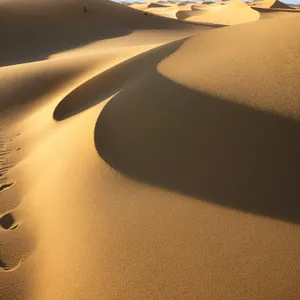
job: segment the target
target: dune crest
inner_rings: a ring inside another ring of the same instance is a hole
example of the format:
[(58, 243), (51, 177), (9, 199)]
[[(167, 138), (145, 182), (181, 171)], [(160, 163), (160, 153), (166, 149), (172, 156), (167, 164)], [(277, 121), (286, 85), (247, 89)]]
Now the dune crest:
[(226, 25), (234, 25), (242, 23), (257, 21), (261, 15), (259, 13), (253, 10), (240, 0), (233, 0), (231, 1), (227, 1), (225, 5), (217, 4), (212, 6), (210, 5), (193, 6), (191, 11), (181, 11), (176, 14), (178, 19), (192, 22), (205, 23), (210, 23)]
[(259, 8), (278, 8), (287, 9), (291, 9), (291, 6), (288, 5), (284, 3), (279, 0), (264, 0), (260, 1), (255, 1), (251, 2), (251, 6)]
[(176, 19), (183, 21), (198, 23), (203, 23), (223, 25), (233, 25), (243, 23), (252, 22), (258, 20), (260, 15), (259, 13), (251, 8), (240, 0), (229, 0), (231, 1), (209, 2), (195, 2), (187, 1), (176, 4), (149, 2), (137, 5), (135, 4), (131, 5), (130, 7), (147, 12), (154, 15)]
[[(300, 240), (299, 179), (300, 126), (299, 87), (299, 22), (297, 14), (268, 9), (254, 22), (258, 13), (243, 3), (235, 1), (184, 3), (156, 1), (154, 7), (149, 8), (150, 3), (134, 3), (131, 7), (106, 0), (15, 0), (1, 1), (0, 58), (0, 300), (54, 300), (119, 299), (123, 300), (164, 299), (238, 300), (245, 299), (278, 300), (299, 298)], [(187, 20), (194, 16), (198, 23)]]

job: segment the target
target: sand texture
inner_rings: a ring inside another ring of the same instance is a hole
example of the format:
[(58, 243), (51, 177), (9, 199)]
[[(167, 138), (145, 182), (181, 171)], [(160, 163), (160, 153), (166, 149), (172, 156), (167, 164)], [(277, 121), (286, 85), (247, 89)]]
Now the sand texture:
[[(259, 12), (236, 0), (210, 4), (190, 3), (158, 3), (150, 9), (147, 2), (141, 10), (106, 0), (88, 0), (85, 5), (81, 0), (6, 0), (0, 2), (0, 241), (0, 299), (7, 300), (177, 300), (300, 300), (300, 187), (300, 75), (299, 14), (266, 8)], [(147, 10), (172, 9), (177, 12), (174, 18), (143, 14)]]
[(174, 4), (166, 3), (149, 2), (138, 4), (133, 4), (129, 7), (146, 12), (151, 15), (155, 15), (175, 19), (183, 20), (189, 22), (204, 24), (233, 25), (255, 21), (259, 19), (260, 15), (257, 11), (252, 9), (251, 6), (246, 4), (240, 0), (231, 0), (227, 1), (211, 2), (209, 1), (197, 3), (188, 1)]
[(260, 18), (260, 14), (244, 3), (240, 0), (230, 0), (232, 1), (222, 2), (218, 5), (209, 5), (193, 6), (191, 11), (181, 11), (177, 13), (177, 18), (181, 20), (200, 23), (210, 23), (226, 25), (233, 25), (250, 22), (256, 21)]

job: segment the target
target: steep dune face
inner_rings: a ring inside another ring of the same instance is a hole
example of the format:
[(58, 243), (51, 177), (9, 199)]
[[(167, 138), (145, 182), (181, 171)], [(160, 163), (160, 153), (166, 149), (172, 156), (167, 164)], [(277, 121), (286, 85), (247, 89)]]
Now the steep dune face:
[(222, 25), (232, 25), (250, 22), (258, 20), (260, 16), (258, 12), (253, 10), (244, 3), (239, 0), (230, 0), (232, 1), (214, 2), (209, 2), (197, 3), (188, 1), (177, 4), (162, 4), (149, 2), (144, 4), (132, 5), (130, 7), (140, 10), (146, 11), (154, 15), (191, 22), (200, 23), (204, 23)]
[(189, 3), (188, 4), (180, 5), (172, 5), (171, 7), (161, 8), (150, 8), (146, 11), (156, 15), (170, 18), (177, 19), (177, 13), (180, 11), (190, 11), (193, 4)]
[(250, 5), (254, 7), (261, 8), (269, 8), (286, 9), (292, 9), (292, 7), (284, 3), (279, 0), (261, 0), (263, 1), (253, 2)]
[[(208, 199), (212, 202), (299, 224), (299, 194), (298, 183), (300, 115), (299, 104), (299, 88), (297, 76), (300, 70), (297, 39), (298, 31), (293, 31), (298, 22), (297, 16), (284, 15), (275, 19), (219, 29), (210, 34), (194, 37), (185, 42), (177, 51), (162, 61), (157, 68), (149, 68), (144, 72), (139, 72), (133, 62), (132, 68), (139, 79), (139, 83), (128, 80), (123, 89), (108, 102), (100, 114), (95, 127), (95, 144), (99, 154), (114, 169), (142, 182), (162, 187), (171, 192), (192, 195), (198, 199)], [(205, 215), (209, 214), (207, 226), (198, 227), (201, 233), (187, 237), (185, 247), (178, 246), (176, 256), (181, 261), (185, 255), (191, 263), (202, 262), (193, 268), (195, 276), (193, 280), (175, 261), (167, 267), (173, 277), (181, 278), (182, 291), (167, 290), (163, 297), (173, 300), (179, 293), (192, 300), (197, 294), (206, 299), (240, 299), (245, 293), (245, 287), (251, 278), (252, 299), (289, 298), (299, 294), (296, 280), (300, 262), (296, 252), (299, 236), (291, 236), (287, 227), (272, 223), (268, 229), (255, 217), (252, 222), (258, 226), (253, 232), (253, 225), (237, 227), (235, 221), (221, 212), (213, 219), (211, 212), (200, 205), (204, 211), (199, 212), (199, 218), (185, 215), (186, 211), (179, 216), (185, 227), (192, 223), (199, 224)], [(283, 249), (287, 244), (273, 238), (272, 227), (279, 235), (279, 227), (289, 235), (293, 261), (288, 264)], [(221, 249), (216, 248), (208, 250), (202, 238), (211, 226)], [(99, 77), (99, 82), (121, 73), (123, 66)], [(233, 234), (230, 239), (222, 237), (226, 230)], [(230, 226), (220, 233), (216, 233), (216, 227), (221, 231), (225, 223)], [(167, 281), (161, 274), (159, 279), (168, 286)], [(228, 257), (232, 268), (225, 267)], [(234, 222), (235, 232), (227, 222)], [(295, 226), (293, 233), (299, 232), (299, 226)], [(270, 240), (275, 250), (270, 251)], [(170, 225), (177, 227), (179, 220)], [(279, 277), (280, 284), (273, 286)], [(166, 251), (174, 253), (167, 245)], [(266, 263), (268, 267), (260, 267)]]
[(287, 9), (291, 9), (292, 7), (278, 0), (276, 0), (272, 6), (270, 7), (273, 8), (278, 8)]
[(255, 21), (259, 19), (259, 13), (253, 10), (244, 3), (239, 0), (233, 0), (225, 3), (213, 6), (208, 5), (194, 6), (192, 11), (181, 11), (177, 13), (177, 19), (193, 22), (213, 23), (215, 24), (232, 25)]
[(167, 4), (161, 3), (157, 3), (153, 2), (149, 4), (148, 7), (149, 8), (160, 8), (169, 7), (169, 5)]

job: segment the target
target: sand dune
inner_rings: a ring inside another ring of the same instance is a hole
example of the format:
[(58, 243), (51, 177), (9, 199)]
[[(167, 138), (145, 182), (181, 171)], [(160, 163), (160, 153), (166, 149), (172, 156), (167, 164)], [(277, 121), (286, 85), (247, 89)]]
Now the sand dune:
[(251, 5), (252, 6), (259, 8), (276, 8), (287, 9), (291, 9), (291, 6), (288, 5), (278, 0), (261, 0), (263, 1), (252, 2)]
[(255, 1), (247, 4), (249, 5), (249, 6), (260, 13), (261, 13), (262, 17), (267, 17), (266, 13), (268, 14), (274, 12), (278, 13), (280, 12), (299, 13), (300, 13), (300, 9), (294, 6), (288, 5), (278, 0), (274, 1), (272, 0), (269, 0), (265, 1), (261, 1), (257, 2)]
[(248, 6), (239, 0), (229, 0), (231, 1), (215, 2), (209, 2), (197, 3), (188, 1), (174, 4), (151, 3), (151, 2), (135, 5), (131, 5), (131, 7), (140, 10), (142, 10), (150, 14), (185, 21), (197, 23), (221, 25), (233, 25), (242, 23), (255, 21), (259, 19), (259, 13), (253, 10)]
[(136, 5), (134, 4), (129, 6), (132, 8), (144, 11), (147, 11), (148, 13), (160, 16), (172, 18), (176, 18), (176, 13), (181, 10), (191, 10), (192, 5), (196, 4), (194, 3), (196, 2), (189, 2), (191, 1), (177, 3), (177, 2), (164, 1), (161, 1), (157, 2), (147, 2), (142, 4)]
[[(5, 2), (1, 4), (1, 12), (2, 10), (0, 34), (1, 39), (7, 41), (1, 45), (1, 50), (0, 65), (8, 65), (44, 59), (47, 59), (52, 54), (64, 51), (68, 49), (75, 48), (101, 40), (111, 39), (131, 34), (133, 31), (156, 30), (164, 28), (170, 30), (177, 28), (185, 28), (184, 24), (160, 18), (154, 22), (145, 17), (142, 12), (138, 13), (131, 9), (110, 1), (102, 1), (90, 0), (87, 14), (82, 15), (83, 9), (83, 5), (81, 1), (61, 1), (58, 6), (57, 2), (45, 0), (40, 1), (32, 0), (28, 0), (21, 2), (15, 0), (12, 2)], [(19, 50), (19, 44), (24, 48), (21, 54)], [(44, 22), (38, 26), (34, 25), (41, 20)]]
[(151, 2), (139, 3), (134, 2), (133, 4), (129, 4), (129, 5), (131, 8), (144, 11), (145, 10), (148, 8), (149, 4), (151, 4)]
[(231, 1), (215, 2), (204, 2), (195, 4), (195, 2), (183, 2), (176, 4), (151, 3), (151, 2), (135, 5), (131, 5), (131, 7), (140, 10), (142, 10), (154, 15), (196, 23), (205, 23), (219, 25), (232, 25), (255, 21), (259, 19), (259, 13), (253, 10), (244, 3), (239, 0), (229, 0)]
[(193, 22), (206, 23), (210, 23), (228, 25), (233, 25), (248, 22), (252, 22), (258, 20), (260, 16), (259, 13), (253, 10), (244, 3), (239, 0), (232, 0), (234, 1), (229, 1), (224, 5), (220, 5), (224, 3), (221, 3), (213, 6), (209, 5), (203, 6), (193, 6), (193, 11), (179, 11), (176, 15), (178, 19)]
[(144, 11), (151, 15), (153, 15), (170, 18), (175, 19), (177, 19), (176, 15), (178, 11), (188, 11), (192, 9), (192, 6), (196, 3), (194, 2), (188, 2), (190, 1), (177, 3), (168, 2), (164, 2), (160, 1), (162, 2), (147, 2), (142, 4), (134, 5), (136, 4), (129, 6), (132, 8)]
[(202, 4), (203, 5), (218, 6), (220, 5), (220, 2), (218, 1), (213, 1), (207, 0), (209, 1), (203, 1)]
[[(0, 299), (10, 300), (163, 299), (241, 300), (246, 299), (299, 299), (300, 238), (299, 187), (300, 118), (299, 95), (299, 18), (297, 14), (272, 12), (255, 22), (219, 28), (187, 23), (157, 16), (144, 16), (144, 12), (104, 0), (88, 0), (86, 14), (82, 10), (82, 1), (51, 1), (16, 0), (1, 2), (0, 53), (0, 229)], [(219, 5), (221, 11), (237, 23), (233, 10), (247, 18), (245, 7), (229, 4)]]
[(190, 11), (192, 7), (195, 4), (191, 3), (186, 3), (188, 4), (176, 5), (171, 5), (173, 6), (162, 8), (164, 7), (158, 8), (154, 8), (148, 7), (150, 8), (146, 11), (156, 15), (170, 18), (177, 19), (177, 13), (180, 11)]
[(189, 4), (194, 4), (197, 2), (189, 1), (183, 1), (179, 3), (178, 6), (183, 6)]
[(152, 2), (154, 3), (150, 3), (148, 6), (148, 8), (157, 8), (155, 7), (159, 8), (170, 7), (170, 6), (166, 4), (158, 3)]

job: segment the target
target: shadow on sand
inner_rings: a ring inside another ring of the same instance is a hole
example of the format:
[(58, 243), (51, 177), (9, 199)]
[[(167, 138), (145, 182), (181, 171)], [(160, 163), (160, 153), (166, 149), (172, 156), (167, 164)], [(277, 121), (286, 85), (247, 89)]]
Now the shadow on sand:
[(98, 79), (98, 90), (94, 81), (94, 90), (86, 99), (83, 94), (72, 105), (70, 100), (68, 105), (59, 104), (54, 115), (55, 120), (62, 120), (94, 104), (107, 96), (119, 91), (104, 107), (96, 123), (94, 135), (95, 145), (100, 157), (116, 170), (140, 181), (155, 185), (203, 200), (248, 212), (297, 223), (300, 223), (300, 191), (299, 187), (300, 147), (300, 123), (294, 120), (234, 103), (203, 93), (196, 92), (179, 85), (160, 75), (155, 68), (160, 61), (178, 48), (179, 43), (174, 43), (158, 50), (156, 49), (100, 75)]
[(79, 86), (66, 96), (56, 107), (53, 114), (53, 118), (57, 121), (61, 121), (85, 110), (108, 98), (121, 90), (128, 84), (132, 84), (132, 78), (140, 74), (145, 74), (145, 66), (150, 70), (154, 68), (159, 62), (173, 53), (177, 50), (185, 39), (182, 40), (173, 42), (165, 46), (161, 46), (146, 52), (127, 60), (104, 72), (96, 76)]
[(110, 1), (87, 1), (88, 10), (86, 14), (83, 11), (84, 4), (80, 1), (42, 1), (33, 3), (25, 2), (23, 4), (11, 2), (7, 2), (0, 4), (1, 15), (0, 16), (0, 38), (1, 42), (0, 57), (0, 67), (10, 65), (47, 59), (50, 55), (87, 45), (93, 42), (107, 39), (125, 36), (136, 30), (168, 30), (188, 28), (195, 28), (195, 25), (190, 25), (174, 20), (157, 17), (149, 18), (144, 16), (144, 13)]

